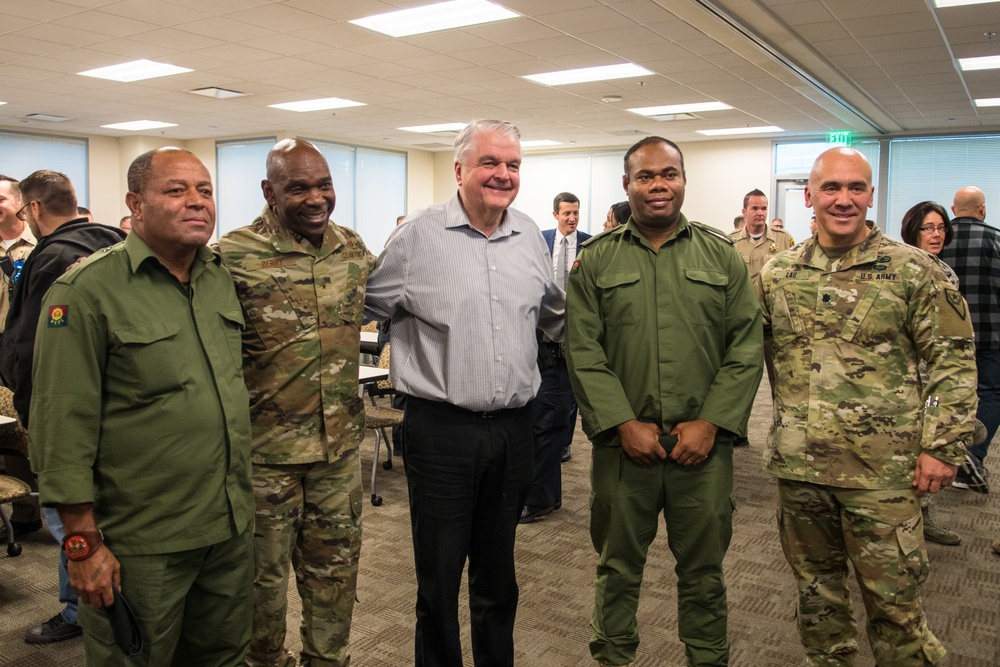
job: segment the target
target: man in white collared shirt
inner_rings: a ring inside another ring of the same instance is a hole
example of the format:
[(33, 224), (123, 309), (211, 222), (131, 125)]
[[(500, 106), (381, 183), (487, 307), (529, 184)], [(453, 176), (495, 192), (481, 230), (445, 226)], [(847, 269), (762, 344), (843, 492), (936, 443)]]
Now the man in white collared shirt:
[[(562, 345), (542, 335), (539, 342), (538, 365), (542, 382), (533, 405), (535, 421), (534, 432), (534, 468), (532, 482), (524, 509), (521, 514), (520, 523), (531, 523), (561, 506), (561, 480), (560, 461), (569, 461), (570, 447), (576, 422), (577, 408), (571, 389)], [(581, 244), (590, 238), (589, 234), (578, 230), (580, 203), (578, 196), (568, 192), (562, 192), (553, 199), (553, 214), (558, 226), (542, 232), (552, 256), (553, 275), (560, 288), (565, 289), (566, 280)]]

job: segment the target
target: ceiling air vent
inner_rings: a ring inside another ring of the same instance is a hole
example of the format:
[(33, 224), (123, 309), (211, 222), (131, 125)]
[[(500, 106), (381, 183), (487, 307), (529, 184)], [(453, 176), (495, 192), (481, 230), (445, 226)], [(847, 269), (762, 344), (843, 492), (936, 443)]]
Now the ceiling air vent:
[(31, 113), (25, 115), (19, 116), (19, 118), (31, 120), (50, 122), (63, 122), (73, 120), (73, 117), (65, 117), (56, 115), (39, 113)]

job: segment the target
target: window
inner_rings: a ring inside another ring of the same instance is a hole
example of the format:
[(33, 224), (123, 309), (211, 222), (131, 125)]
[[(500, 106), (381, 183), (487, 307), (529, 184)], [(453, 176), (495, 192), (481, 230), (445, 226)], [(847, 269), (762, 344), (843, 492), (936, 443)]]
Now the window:
[(20, 180), (41, 168), (60, 172), (66, 175), (72, 182), (76, 191), (78, 202), (81, 206), (89, 206), (87, 140), (79, 138), (3, 131), (0, 134), (0, 153), (3, 157), (2, 173)]
[(275, 136), (265, 138), (235, 141), (217, 142), (217, 228), (216, 233), (220, 236), (230, 231), (250, 224), (259, 216), (265, 203), (260, 183), (266, 177), (266, 155), (276, 141)]
[(612, 204), (627, 199), (622, 186), (623, 159), (625, 151), (595, 154), (575, 153), (567, 154), (527, 155), (522, 159), (520, 189), (514, 207), (532, 217), (541, 230), (556, 226), (551, 214), (553, 198), (558, 194), (565, 191), (575, 194), (581, 201), (579, 229), (593, 234), (602, 231), (608, 210)]
[(975, 186), (984, 191), (989, 213), (991, 203), (1000, 207), (1000, 162), (997, 158), (1000, 153), (1000, 134), (983, 136), (912, 138), (891, 140), (889, 147), (889, 194), (887, 219), (898, 230), (904, 213), (916, 203), (932, 200), (949, 209), (958, 190), (966, 186)]

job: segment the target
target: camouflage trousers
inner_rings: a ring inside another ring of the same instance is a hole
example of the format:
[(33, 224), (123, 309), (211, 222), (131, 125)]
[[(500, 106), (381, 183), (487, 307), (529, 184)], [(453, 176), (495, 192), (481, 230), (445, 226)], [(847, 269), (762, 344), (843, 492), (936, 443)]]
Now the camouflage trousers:
[(876, 662), (881, 667), (920, 667), (939, 664), (946, 651), (929, 629), (921, 606), (920, 587), (927, 577), (928, 567), (919, 499), (912, 491), (848, 489), (778, 479), (779, 502), (778, 524), (783, 552), (796, 578), (799, 597), (797, 623), (809, 667), (840, 667), (853, 665), (857, 649), (857, 628), (851, 612), (847, 579), (849, 562), (853, 565), (868, 617), (867, 632)]
[(290, 562), (294, 567), (297, 589), (302, 602), (301, 663), (304, 667), (346, 667), (350, 661), (348, 642), (356, 591), (362, 528), (361, 524), (362, 494), (360, 463), (356, 448), (339, 461), (284, 465), (253, 465), (253, 482), (255, 502), (255, 567), (253, 632), (246, 665), (274, 667), (287, 665), (289, 657), (285, 650), (287, 592)]

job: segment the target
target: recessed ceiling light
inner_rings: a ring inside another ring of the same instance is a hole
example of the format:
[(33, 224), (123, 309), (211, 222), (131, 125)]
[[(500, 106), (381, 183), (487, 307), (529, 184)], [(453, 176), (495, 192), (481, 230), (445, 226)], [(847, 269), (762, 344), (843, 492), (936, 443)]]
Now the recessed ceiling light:
[(597, 81), (602, 81), (641, 76), (652, 75), (651, 71), (631, 63), (617, 65), (601, 66), (551, 72), (526, 76), (522, 77), (538, 83), (552, 86)]
[(724, 129), (698, 130), (698, 133), (708, 136), (720, 136), (746, 134), (771, 133), (784, 132), (784, 129), (774, 126), (759, 126), (755, 127), (728, 128)]
[(36, 113), (30, 113), (18, 117), (24, 119), (51, 122), (64, 122), (74, 119), (71, 117), (66, 117), (52, 114)]
[(397, 129), (405, 131), (421, 133), (458, 132), (465, 128), (468, 123), (444, 123), (440, 124), (436, 124), (417, 126), (401, 127)]
[(698, 103), (658, 106), (628, 109), (628, 111), (641, 115), (650, 116), (673, 114), (694, 113), (726, 110), (733, 109), (729, 105), (719, 102), (709, 102), (707, 103)]
[(984, 4), (998, 1), (996, 0), (934, 0), (935, 7), (942, 8), (962, 6), (969, 5)]
[(183, 73), (190, 72), (194, 70), (147, 60), (138, 60), (90, 70), (78, 73), (79, 75), (123, 82), (131, 82)]
[(220, 99), (228, 99), (238, 97), (247, 96), (250, 94), (216, 87), (206, 87), (188, 91), (188, 93)]
[(0, 100), (0, 105), (5, 105), (8, 103), (1, 101)]
[(991, 107), (1000, 106), (1000, 98), (981, 98), (975, 100), (976, 106), (979, 107)]
[(375, 15), (350, 21), (353, 24), (394, 37), (409, 36), (515, 18), (520, 15), (485, 0), (454, 0), (429, 5)]
[(995, 69), (1000, 68), (1000, 55), (994, 55), (992, 56), (966, 58), (960, 58), (958, 61), (961, 69), (965, 71), (969, 71)]
[(177, 124), (146, 120), (135, 121), (112, 124), (100, 126), (103, 128), (110, 129), (133, 131), (137, 131), (173, 127), (177, 126)]
[(271, 107), (286, 110), (300, 112), (318, 111), (323, 110), (362, 106), (366, 104), (334, 97), (331, 98), (326, 98), (287, 103), (268, 105)]
[(540, 147), (561, 145), (561, 142), (550, 140), (531, 140), (527, 141), (521, 141), (520, 144), (522, 148)]

